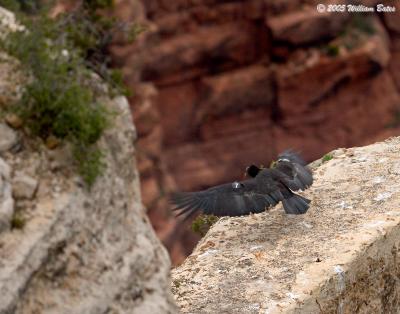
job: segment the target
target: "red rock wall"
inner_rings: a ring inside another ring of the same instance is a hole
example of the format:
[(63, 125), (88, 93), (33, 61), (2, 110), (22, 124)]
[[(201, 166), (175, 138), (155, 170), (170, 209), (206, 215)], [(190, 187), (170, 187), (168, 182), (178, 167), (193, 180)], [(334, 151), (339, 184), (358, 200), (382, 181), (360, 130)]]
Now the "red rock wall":
[(290, 148), (301, 151), (308, 160), (312, 160), (337, 147), (360, 145), (396, 133), (397, 129), (388, 129), (400, 107), (400, 6), (397, 13), (377, 14), (368, 18), (365, 13), (361, 19), (345, 13), (324, 14), (316, 12), (316, 4), (323, 1), (289, 0), (145, 0), (137, 2), (119, 0), (117, 9), (120, 16), (128, 20), (136, 19), (147, 25), (147, 32), (133, 45), (118, 43), (111, 49), (116, 66), (122, 66), (128, 83), (135, 89), (135, 96), (131, 99), (133, 115), (139, 134), (138, 147), (143, 199), (156, 230), (170, 251), (174, 262), (179, 263), (191, 250), (198, 237), (186, 227), (176, 228), (179, 223), (172, 217), (166, 197), (172, 190), (196, 190), (241, 177), (247, 164), (253, 163), (268, 165), (278, 152)]

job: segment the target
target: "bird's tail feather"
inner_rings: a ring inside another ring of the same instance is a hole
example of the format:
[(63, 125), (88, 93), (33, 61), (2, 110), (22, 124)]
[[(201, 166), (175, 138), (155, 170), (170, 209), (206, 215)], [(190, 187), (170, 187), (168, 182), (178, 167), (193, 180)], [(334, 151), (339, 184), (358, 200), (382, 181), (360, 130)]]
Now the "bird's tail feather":
[(310, 200), (299, 195), (293, 193), (289, 198), (285, 199), (282, 201), (284, 209), (287, 214), (293, 214), (297, 215), (306, 213), (309, 207)]
[(199, 204), (191, 197), (191, 193), (185, 193), (179, 192), (181, 193), (174, 193), (170, 198), (170, 202), (175, 205), (175, 208), (173, 208), (173, 211), (177, 211), (177, 213), (175, 217), (183, 216), (183, 222), (187, 221), (190, 218), (200, 209)]

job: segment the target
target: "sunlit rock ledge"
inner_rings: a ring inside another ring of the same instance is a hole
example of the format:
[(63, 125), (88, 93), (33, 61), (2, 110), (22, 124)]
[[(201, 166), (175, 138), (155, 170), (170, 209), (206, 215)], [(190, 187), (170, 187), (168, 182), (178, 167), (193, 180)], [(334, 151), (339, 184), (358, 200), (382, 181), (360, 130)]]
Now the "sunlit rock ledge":
[(332, 153), (333, 158), (325, 163), (320, 160), (313, 163), (315, 184), (303, 194), (312, 201), (309, 211), (303, 216), (287, 216), (280, 205), (268, 212), (245, 217), (220, 219), (200, 242), (190, 257), (179, 267), (173, 270), (173, 293), (183, 313), (332, 313), (396, 313), (400, 307), (400, 266), (399, 262), (400, 224), (400, 137), (364, 147), (337, 150)]

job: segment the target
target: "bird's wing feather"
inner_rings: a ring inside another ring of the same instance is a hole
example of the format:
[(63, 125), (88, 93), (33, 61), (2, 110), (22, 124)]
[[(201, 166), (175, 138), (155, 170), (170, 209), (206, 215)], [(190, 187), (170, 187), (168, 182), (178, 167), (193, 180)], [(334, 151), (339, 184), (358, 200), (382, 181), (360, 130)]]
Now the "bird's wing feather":
[(287, 160), (291, 162), (292, 163), (296, 163), (302, 166), (306, 166), (307, 164), (304, 159), (300, 156), (300, 154), (295, 152), (291, 150), (287, 150), (278, 155), (278, 161), (281, 160)]
[(175, 210), (179, 211), (178, 215), (187, 214), (186, 218), (190, 216), (198, 210), (202, 210), (204, 214), (212, 214), (216, 216), (235, 216), (246, 215), (250, 213), (258, 213), (263, 211), (269, 207), (277, 204), (283, 197), (281, 193), (274, 187), (267, 191), (260, 191), (256, 179), (252, 179), (240, 182), (238, 187), (235, 189), (231, 183), (220, 185), (203, 191), (183, 193), (176, 193), (172, 195), (171, 200), (176, 206)]
[(313, 182), (312, 174), (310, 170), (307, 166), (303, 166), (299, 164), (285, 161), (277, 162), (277, 165), (275, 169), (281, 173), (280, 178), (283, 183), (289, 188), (293, 191), (304, 190), (311, 186)]

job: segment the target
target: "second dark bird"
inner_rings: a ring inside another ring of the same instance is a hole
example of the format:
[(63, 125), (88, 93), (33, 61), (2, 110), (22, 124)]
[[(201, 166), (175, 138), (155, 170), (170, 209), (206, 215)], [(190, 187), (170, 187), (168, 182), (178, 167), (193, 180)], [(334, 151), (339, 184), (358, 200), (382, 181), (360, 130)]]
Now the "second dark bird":
[(177, 207), (173, 210), (178, 210), (178, 216), (185, 214), (187, 218), (196, 212), (202, 210), (204, 214), (219, 216), (236, 216), (247, 215), (251, 213), (260, 213), (282, 201), (284, 210), (288, 214), (303, 214), (308, 210), (309, 206), (310, 200), (294, 193), (295, 191), (304, 190), (312, 185), (313, 179), (311, 171), (307, 166), (305, 162), (298, 154), (291, 151), (286, 151), (278, 156), (278, 159), (271, 168), (260, 168), (254, 165), (247, 167), (246, 172), (250, 179), (219, 185), (202, 191), (194, 192), (182, 192), (172, 195), (171, 200)]

